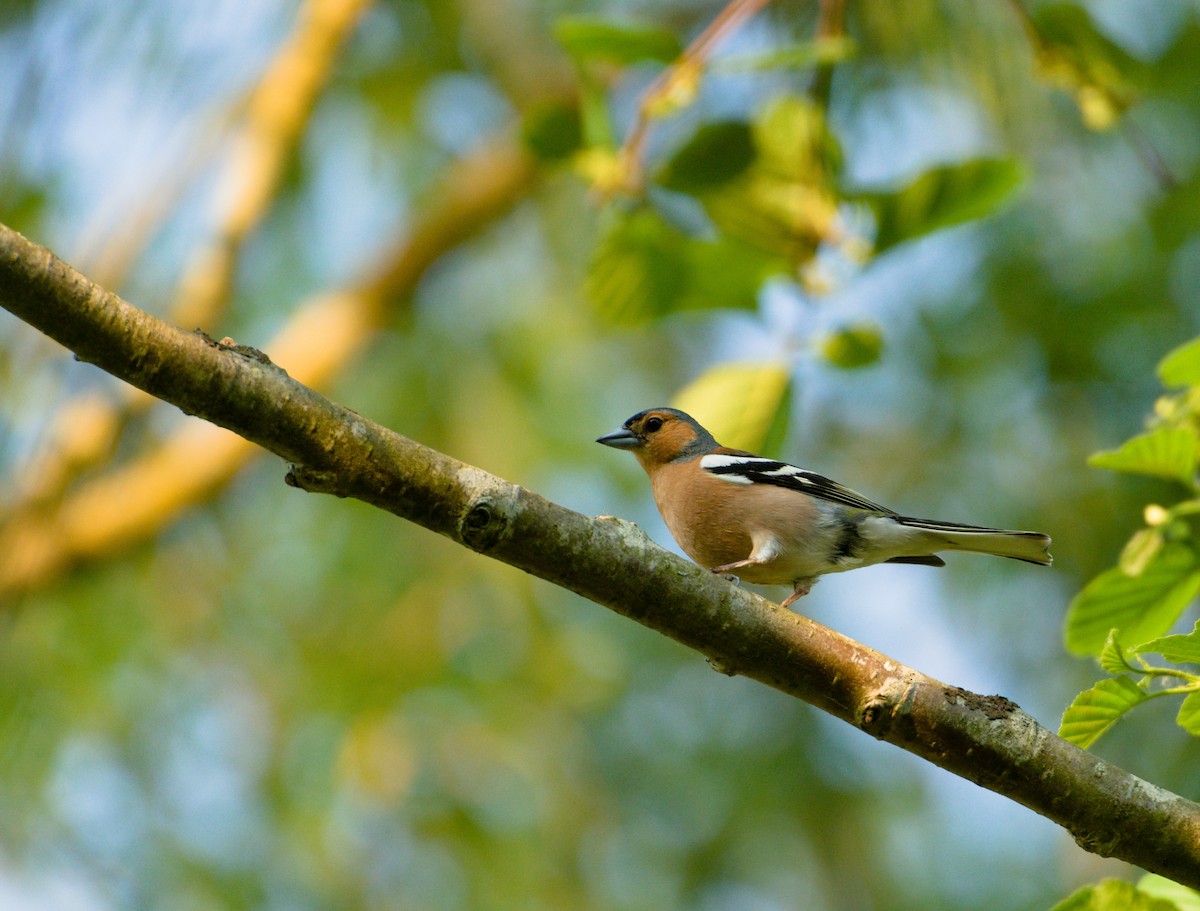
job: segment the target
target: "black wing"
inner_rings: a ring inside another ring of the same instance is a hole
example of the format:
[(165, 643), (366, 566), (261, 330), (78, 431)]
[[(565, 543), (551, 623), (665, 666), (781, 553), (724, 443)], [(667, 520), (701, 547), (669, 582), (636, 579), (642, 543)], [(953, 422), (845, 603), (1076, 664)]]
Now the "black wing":
[(735, 483), (748, 483), (767, 484), (794, 490), (848, 507), (893, 516), (897, 513), (828, 478), (783, 462), (754, 456), (716, 453), (702, 457), (701, 466), (705, 471)]

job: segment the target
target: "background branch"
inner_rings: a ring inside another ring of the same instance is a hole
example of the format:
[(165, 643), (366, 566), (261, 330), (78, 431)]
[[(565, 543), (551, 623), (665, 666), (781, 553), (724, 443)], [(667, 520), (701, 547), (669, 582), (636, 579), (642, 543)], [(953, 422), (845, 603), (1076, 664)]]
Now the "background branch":
[(295, 463), (289, 482), (306, 489), (356, 497), (585, 596), (702, 652), (725, 673), (745, 675), (809, 702), (851, 724), (1041, 813), (1066, 828), (1082, 847), (1099, 854), (1118, 857), (1191, 886), (1200, 886), (1200, 805), (1156, 787), (1061, 740), (1005, 698), (980, 696), (939, 682), (803, 617), (784, 610), (660, 549), (628, 522), (595, 520), (559, 506), (531, 492), (405, 438), (321, 397), (251, 350), (219, 344), (156, 319), (107, 292), (10, 229), (0, 226), (0, 304), (90, 362), (187, 412), (227, 428)]
[[(126, 464), (76, 487), (48, 508), (15, 509), (0, 527), (0, 598), (39, 585), (79, 561), (96, 558), (151, 535), (178, 514), (223, 487), (256, 451), (244, 440), (212, 426), (187, 423)], [(279, 335), (264, 347), (282, 362), (291, 364), (299, 382), (322, 387), (361, 350), (398, 303), (407, 300), (423, 274), (439, 257), (493, 222), (525, 194), (537, 169), (517, 142), (499, 138), (452, 167), (408, 232), (391, 246), (365, 277), (345, 287), (328, 291), (303, 302)], [(86, 420), (75, 412), (76, 437), (109, 435), (115, 431), (115, 417), (96, 426), (96, 410)]]
[[(148, 197), (134, 214), (124, 213), (120, 223), (98, 230), (106, 239), (91, 268), (83, 266), (102, 283), (117, 288), (187, 186), (219, 147), (227, 146), (212, 202), (212, 225), (189, 254), (170, 309), (170, 319), (181, 325), (213, 327), (224, 317), (236, 270), (245, 243), (270, 210), (281, 184), (286, 162), (293, 156), (320, 95), (334, 73), (342, 49), (371, 0), (307, 0), (297, 12), (295, 25), (245, 100), (237, 123), (225, 126), (210, 125), (191, 146), (190, 161), (164, 186), (152, 183)], [(6, 495), (17, 523), (43, 527), (54, 522), (41, 509), (54, 504), (80, 475), (110, 460), (124, 425), (145, 413), (154, 400), (127, 386), (114, 395), (88, 391), (63, 406), (46, 432), (45, 440), (16, 472), (15, 482)]]

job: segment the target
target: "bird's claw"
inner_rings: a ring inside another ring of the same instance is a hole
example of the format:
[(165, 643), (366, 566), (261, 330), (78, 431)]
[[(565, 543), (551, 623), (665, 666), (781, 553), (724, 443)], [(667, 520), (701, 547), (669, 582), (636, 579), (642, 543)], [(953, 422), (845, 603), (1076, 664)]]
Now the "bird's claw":
[(740, 577), (732, 573), (722, 571), (721, 567), (717, 567), (710, 570), (713, 574), (717, 575), (736, 586), (740, 586)]
[(786, 608), (797, 600), (809, 594), (816, 580), (813, 579), (795, 581), (793, 593), (780, 603), (781, 608)]

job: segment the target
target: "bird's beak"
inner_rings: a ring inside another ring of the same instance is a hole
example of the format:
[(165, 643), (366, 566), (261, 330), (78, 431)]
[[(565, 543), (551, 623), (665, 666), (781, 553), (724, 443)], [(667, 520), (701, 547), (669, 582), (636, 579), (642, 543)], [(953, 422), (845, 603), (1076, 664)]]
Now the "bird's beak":
[(595, 441), (601, 444), (615, 448), (622, 449), (632, 449), (639, 445), (640, 442), (637, 436), (627, 428), (621, 428), (617, 430), (600, 437)]

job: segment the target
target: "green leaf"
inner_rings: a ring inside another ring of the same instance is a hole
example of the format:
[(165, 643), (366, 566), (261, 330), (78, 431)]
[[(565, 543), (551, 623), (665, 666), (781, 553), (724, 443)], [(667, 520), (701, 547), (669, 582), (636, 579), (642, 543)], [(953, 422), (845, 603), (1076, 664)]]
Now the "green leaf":
[(1109, 633), (1108, 638), (1099, 656), (1099, 663), (1102, 669), (1115, 676), (1131, 672), (1142, 672), (1142, 669), (1132, 665), (1126, 655), (1125, 650), (1116, 638), (1117, 630), (1113, 629)]
[(764, 169), (778, 177), (813, 184), (824, 183), (841, 170), (842, 154), (840, 143), (830, 129), (822, 108), (807, 98), (785, 94), (768, 104), (755, 119), (753, 125), (754, 142)]
[(1193, 736), (1200, 736), (1200, 692), (1193, 692), (1184, 697), (1177, 716), (1177, 724)]
[(1200, 664), (1200, 621), (1197, 622), (1191, 633), (1168, 636), (1151, 640), (1135, 647), (1132, 651), (1139, 654), (1154, 653), (1162, 655), (1165, 660), (1178, 664)]
[(1072, 601), (1066, 617), (1065, 642), (1067, 649), (1076, 654), (1097, 654), (1102, 650), (1110, 631), (1116, 627), (1124, 641), (1142, 642), (1166, 632), (1200, 589), (1200, 573), (1195, 552), (1185, 544), (1174, 543), (1166, 545), (1138, 576), (1129, 576), (1116, 566), (1102, 573), (1090, 582)]
[(1165, 539), (1160, 527), (1141, 529), (1133, 534), (1123, 549), (1118, 561), (1118, 566), (1126, 575), (1133, 576), (1140, 575), (1165, 544)]
[(875, 215), (877, 227), (874, 248), (877, 253), (938, 230), (983, 217), (998, 209), (1020, 183), (1023, 172), (1015, 161), (1006, 159), (975, 159), (966, 162), (934, 168), (921, 174), (905, 186), (895, 191), (857, 194), (857, 198), (870, 205)]
[(757, 294), (765, 278), (785, 267), (781, 261), (731, 239), (712, 241), (689, 237), (648, 208), (615, 219), (597, 245), (585, 284), (585, 294), (598, 316), (616, 325), (637, 325), (684, 310), (723, 308), (753, 309), (757, 304)]
[(1093, 129), (1109, 128), (1136, 99), (1138, 84), (1144, 80), (1144, 66), (1096, 29), (1088, 13), (1076, 3), (1059, 3), (1039, 6), (1032, 19), (1032, 26), (1037, 38), (1038, 62), (1043, 77), (1074, 95), (1086, 125)]
[(668, 63), (681, 55), (683, 47), (673, 32), (657, 27), (617, 23), (600, 18), (582, 17), (563, 17), (554, 24), (555, 38), (577, 63), (602, 62), (619, 65), (627, 65), (646, 60)]
[(822, 341), (820, 349), (824, 358), (833, 365), (843, 369), (856, 369), (876, 363), (881, 356), (883, 341), (881, 333), (877, 325), (869, 323), (862, 323), (844, 327), (826, 336)]
[(599, 316), (608, 322), (619, 325), (636, 325), (661, 316), (669, 311), (687, 277), (687, 267), (684, 251), (686, 237), (651, 211), (643, 209), (615, 221), (597, 244), (584, 287), (586, 296)]
[(1185, 426), (1171, 427), (1164, 426), (1129, 439), (1118, 449), (1095, 453), (1088, 460), (1088, 465), (1106, 469), (1182, 481), (1188, 484), (1193, 483), (1197, 464), (1197, 451), (1200, 441), (1194, 428)]
[(1157, 370), (1160, 379), (1165, 387), (1200, 385), (1200, 337), (1174, 349), (1163, 358), (1158, 365)]
[(1086, 749), (1106, 731), (1128, 710), (1150, 697), (1128, 677), (1123, 676), (1098, 681), (1093, 687), (1080, 693), (1066, 710), (1060, 726), (1059, 735), (1066, 740)]
[(569, 157), (582, 147), (583, 140), (580, 110), (577, 105), (555, 101), (536, 105), (522, 118), (522, 138), (526, 146), (536, 157), (545, 161), (557, 161)]
[(790, 372), (785, 365), (774, 363), (726, 363), (710, 368), (676, 395), (674, 405), (694, 416), (724, 445), (756, 452), (766, 451), (781, 440), (785, 430), (790, 398)]
[(617, 144), (609, 109), (607, 88), (603, 80), (593, 74), (581, 72), (579, 76), (581, 133), (583, 145), (589, 149), (615, 150)]
[(1200, 911), (1200, 893), (1194, 890), (1158, 875), (1148, 873), (1140, 878), (1137, 885), (1139, 891), (1152, 897), (1172, 902), (1178, 911)]
[(1143, 892), (1128, 882), (1108, 878), (1093, 886), (1085, 886), (1054, 906), (1050, 911), (1181, 911), (1172, 901)]
[[(714, 225), (725, 235), (794, 266), (807, 262), (822, 242), (833, 236), (839, 219), (835, 177), (842, 164), (840, 146), (828, 127), (821, 109), (806, 99), (784, 95), (764, 108), (749, 127), (749, 138), (743, 127), (729, 125), (714, 133), (698, 136), (698, 145), (687, 150), (692, 161), (708, 161), (699, 180), (690, 179), (684, 167), (671, 166), (665, 176), (671, 187), (688, 191), (699, 198)], [(755, 154), (752, 161), (746, 161), (747, 137)], [(711, 160), (723, 154), (730, 156), (725, 162)]]
[(755, 152), (750, 124), (743, 121), (723, 121), (704, 125), (672, 157), (661, 170), (657, 181), (666, 188), (681, 192), (697, 195), (724, 184), (743, 173), (755, 160)]
[(693, 310), (719, 308), (752, 310), (757, 307), (759, 289), (769, 276), (786, 271), (786, 263), (733, 238), (724, 238), (714, 241), (689, 238), (684, 252), (688, 267), (687, 281), (679, 290), (675, 310)]

